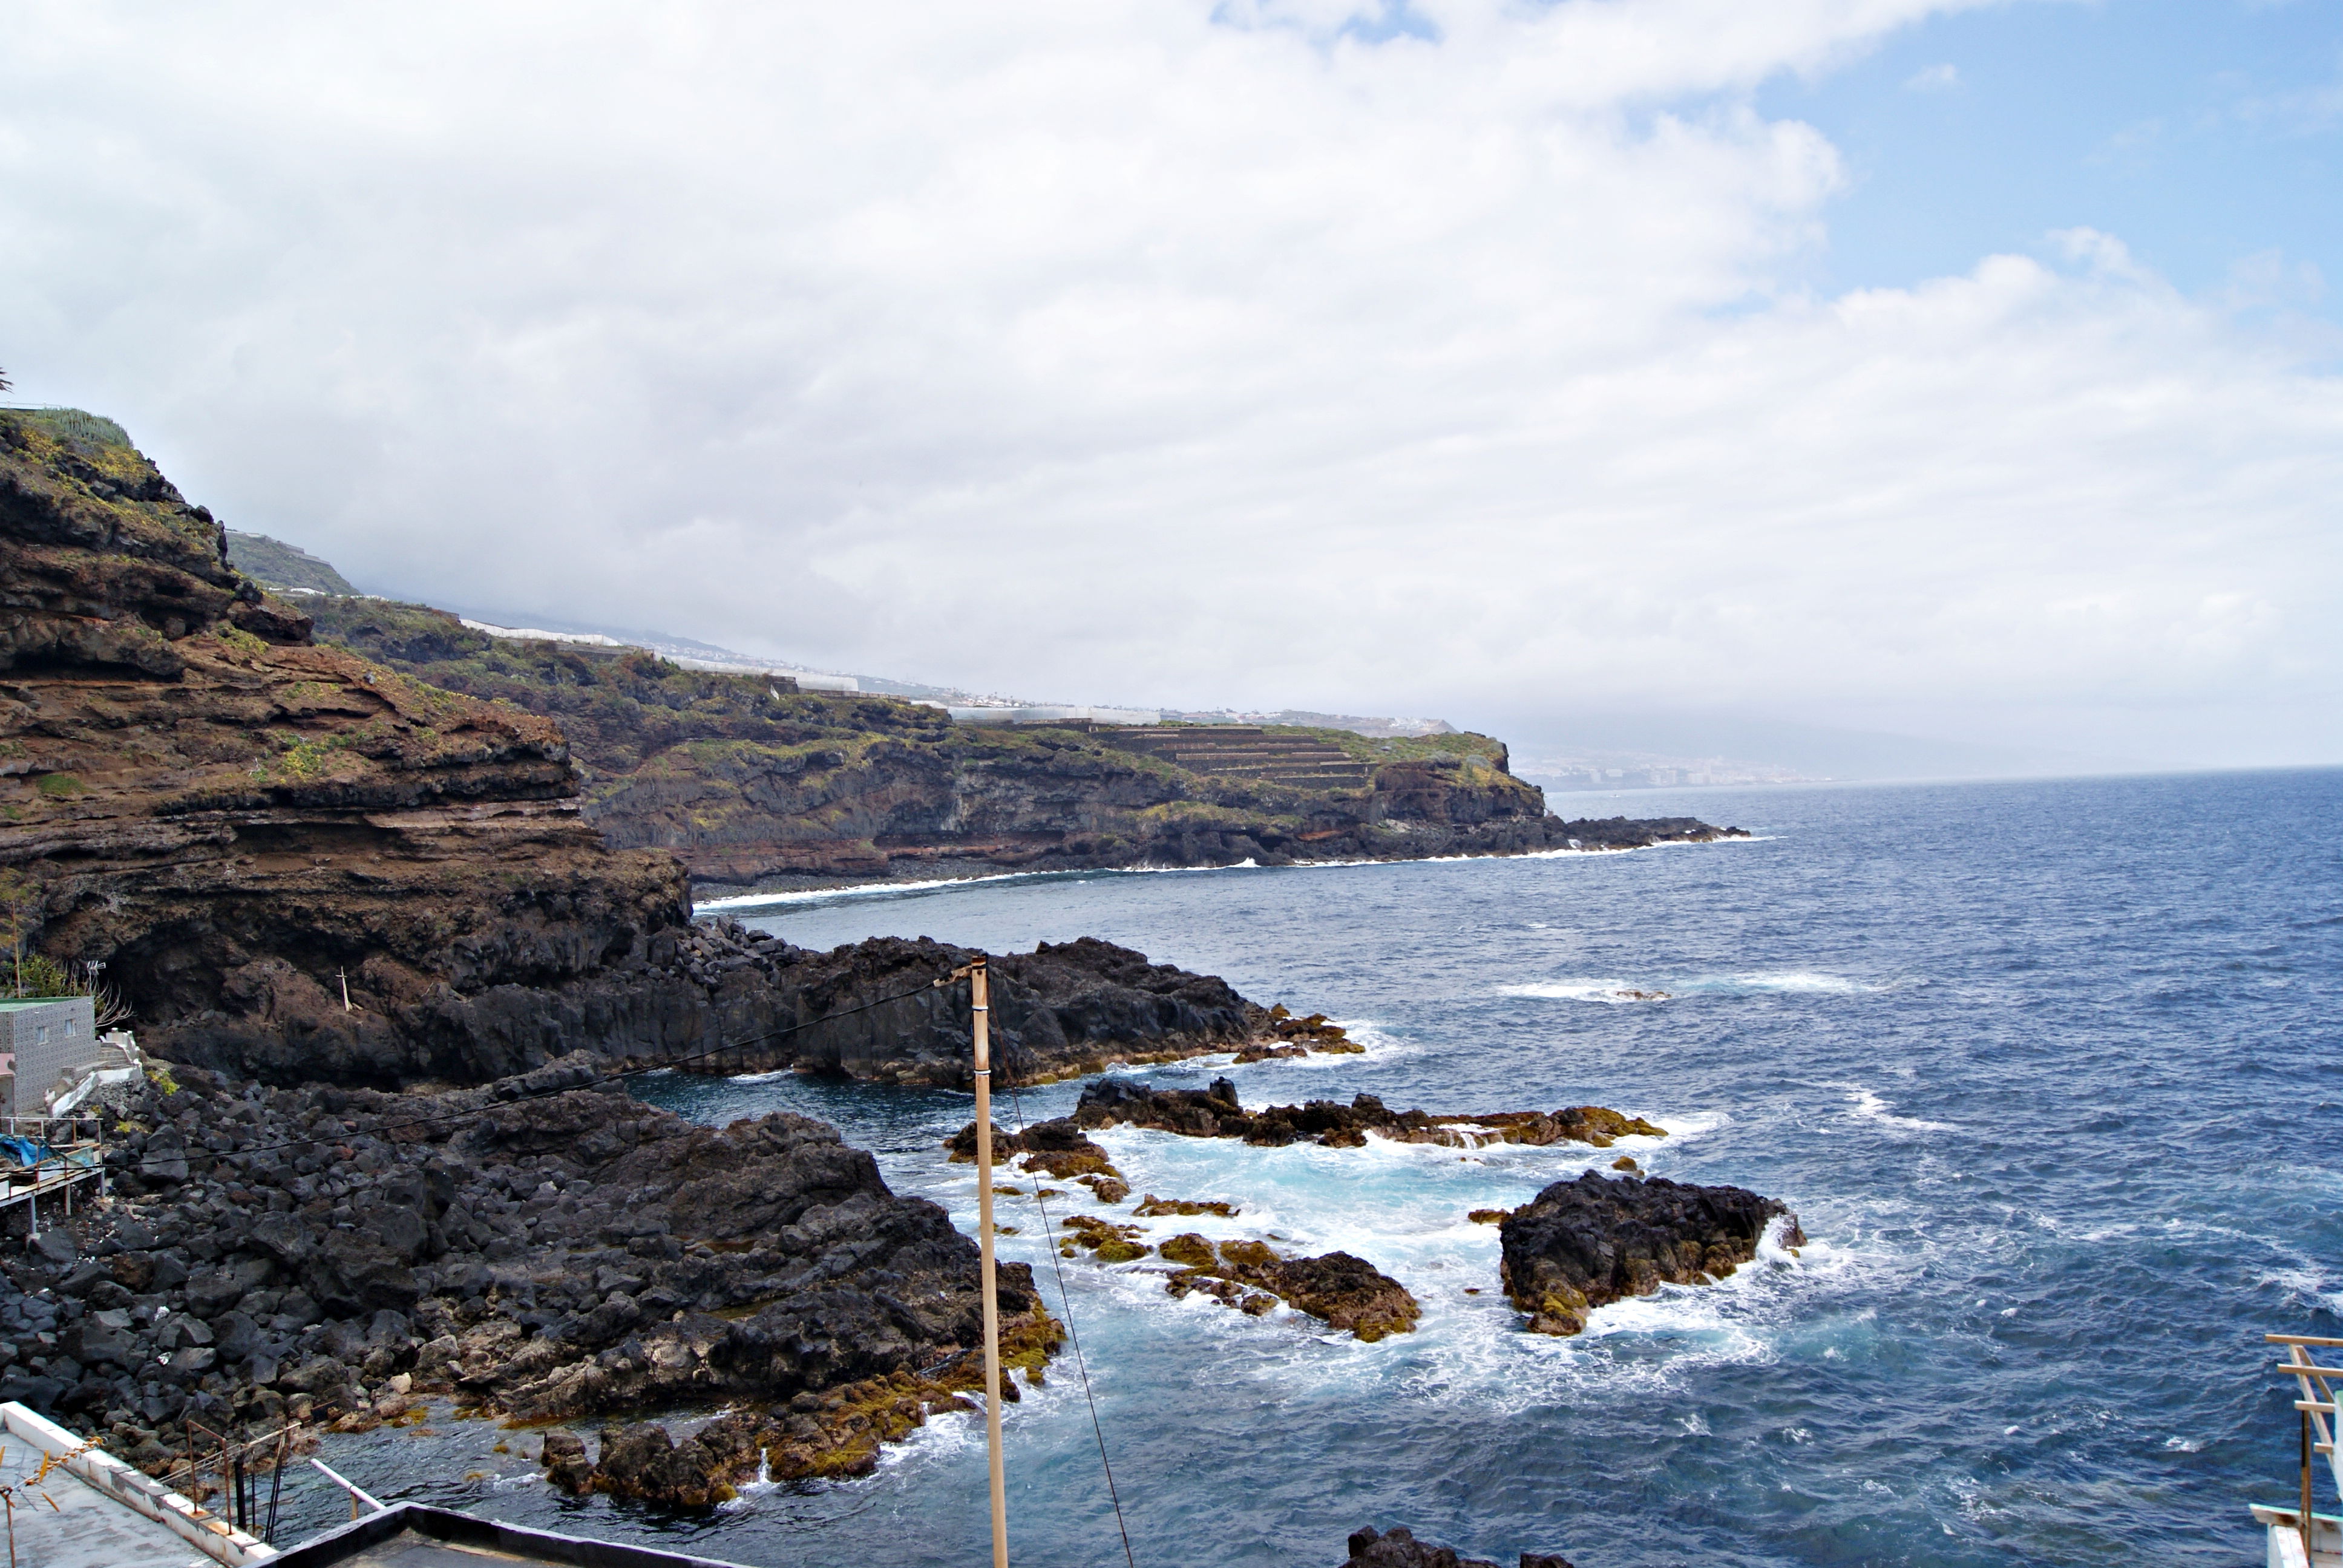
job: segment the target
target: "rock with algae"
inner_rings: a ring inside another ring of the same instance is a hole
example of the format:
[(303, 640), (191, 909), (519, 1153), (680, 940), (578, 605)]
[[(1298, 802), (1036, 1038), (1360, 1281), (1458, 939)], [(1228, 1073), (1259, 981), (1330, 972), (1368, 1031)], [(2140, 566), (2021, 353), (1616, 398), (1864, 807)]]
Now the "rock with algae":
[(1393, 1112), (1376, 1096), (1361, 1093), (1348, 1104), (1324, 1100), (1250, 1111), (1243, 1108), (1230, 1080), (1219, 1078), (1205, 1091), (1160, 1089), (1144, 1082), (1109, 1078), (1087, 1085), (1071, 1117), (1036, 1125), (1025, 1137), (1065, 1138), (1061, 1125), (1082, 1131), (1129, 1124), (1196, 1137), (1234, 1138), (1270, 1147), (1311, 1141), (1328, 1147), (1363, 1147), (1369, 1133), (1390, 1141), (1474, 1148), (1495, 1142), (1544, 1146), (1571, 1141), (1605, 1148), (1623, 1136), (1665, 1137), (1664, 1128), (1602, 1106), (1568, 1107), (1547, 1112), (1523, 1111), (1468, 1114), (1432, 1114), (1420, 1110)]
[(1187, 1232), (1162, 1242), (1159, 1249), (1164, 1259), (1183, 1265), (1166, 1284), (1174, 1297), (1202, 1292), (1252, 1315), (1263, 1315), (1280, 1300), (1367, 1342), (1413, 1330), (1422, 1309), (1406, 1289), (1363, 1260), (1342, 1251), (1306, 1258), (1283, 1258), (1262, 1241), (1230, 1241), (1215, 1245), (1201, 1235)]

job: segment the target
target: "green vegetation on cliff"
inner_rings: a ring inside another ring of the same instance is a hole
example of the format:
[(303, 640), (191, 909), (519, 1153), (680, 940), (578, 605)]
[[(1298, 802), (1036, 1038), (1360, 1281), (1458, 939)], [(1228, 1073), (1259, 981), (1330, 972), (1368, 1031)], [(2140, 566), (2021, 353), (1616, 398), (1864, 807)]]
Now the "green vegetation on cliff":
[(226, 538), (229, 561), (236, 568), (270, 588), (337, 595), (354, 595), (358, 591), (327, 561), (267, 536), (229, 529)]
[(1325, 741), (1363, 767), (1364, 785), (1327, 789), (1201, 772), (1116, 745), (1113, 733), (1047, 726), (957, 725), (941, 709), (877, 696), (796, 693), (779, 680), (686, 669), (645, 652), (488, 638), (438, 609), (367, 598), (308, 597), (318, 636), (452, 691), (511, 704), (558, 721), (584, 777), (589, 816), (615, 845), (670, 848), (703, 882), (738, 887), (1019, 867), (1182, 864), (1464, 851), (1493, 823), (1543, 824), (1543, 796), (1507, 774), (1502, 743), (1470, 733), (1383, 739), (1332, 729), (1269, 729), (1267, 738)]

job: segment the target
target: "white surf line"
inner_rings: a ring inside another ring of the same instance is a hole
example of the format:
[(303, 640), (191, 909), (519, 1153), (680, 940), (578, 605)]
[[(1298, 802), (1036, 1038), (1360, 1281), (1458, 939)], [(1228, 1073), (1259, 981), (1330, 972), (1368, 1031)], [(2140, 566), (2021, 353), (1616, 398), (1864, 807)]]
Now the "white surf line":
[(1227, 866), (1142, 866), (1059, 869), (912, 881), (850, 883), (830, 888), (736, 896), (694, 903), (694, 912), (808, 903), (831, 900), (902, 895), (1014, 880), (1088, 877), (1202, 874), (1243, 871), (1327, 870), (1411, 865), (1436, 865), (1529, 860), (1555, 860), (1634, 853), (1648, 849), (1707, 848), (1714, 845), (1773, 841), (1774, 836), (1749, 835), (1701, 840), (1661, 840), (1646, 844), (1547, 849), (1510, 854), (1445, 855), (1379, 859), (1305, 860), (1268, 868), (1251, 859)]

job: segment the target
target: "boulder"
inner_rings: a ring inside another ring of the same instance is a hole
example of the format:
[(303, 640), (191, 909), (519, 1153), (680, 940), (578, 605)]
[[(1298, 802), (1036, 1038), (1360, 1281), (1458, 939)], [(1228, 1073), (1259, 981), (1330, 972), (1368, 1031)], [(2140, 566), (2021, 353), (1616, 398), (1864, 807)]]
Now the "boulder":
[(0, 1379), (0, 1402), (20, 1402), (38, 1412), (54, 1414), (59, 1411), (59, 1402), (71, 1386), (58, 1378), (35, 1373), (19, 1367), (11, 1367)]
[(1161, 1255), (1185, 1266), (1167, 1282), (1167, 1290), (1176, 1297), (1200, 1291), (1254, 1316), (1272, 1309), (1276, 1298), (1367, 1342), (1413, 1330), (1422, 1308), (1404, 1287), (1357, 1256), (1340, 1251), (1308, 1258), (1282, 1258), (1263, 1241), (1225, 1241), (1216, 1247), (1201, 1235), (1187, 1232), (1161, 1243)]
[[(1381, 1533), (1370, 1525), (1353, 1533), (1349, 1539), (1350, 1555), (1342, 1568), (1499, 1568), (1493, 1561), (1460, 1557), (1454, 1550), (1418, 1542), (1408, 1528), (1400, 1525)], [(1520, 1555), (1520, 1568), (1573, 1568), (1567, 1560), (1558, 1554), (1524, 1552)]]
[(607, 1437), (589, 1477), (592, 1490), (676, 1508), (703, 1508), (732, 1499), (738, 1492), (722, 1475), (725, 1458), (694, 1437), (678, 1446), (661, 1426), (643, 1422)]
[(92, 1312), (67, 1327), (59, 1341), (66, 1353), (85, 1363), (107, 1362), (124, 1370), (136, 1366), (144, 1358), (127, 1313), (117, 1310)]
[(1738, 1187), (1686, 1185), (1662, 1178), (1607, 1177), (1590, 1171), (1574, 1180), (1554, 1183), (1501, 1221), (1502, 1282), (1516, 1308), (1528, 1314), (1532, 1332), (1564, 1335), (1580, 1332), (1593, 1309), (1629, 1296), (1650, 1294), (1665, 1283), (1702, 1283), (1723, 1278), (1753, 1258), (1769, 1225), (1785, 1220), (1785, 1245), (1804, 1243), (1794, 1215), (1783, 1202)]
[(362, 1231), (338, 1229), (327, 1232), (303, 1271), (304, 1285), (324, 1312), (336, 1318), (367, 1315), (380, 1310), (411, 1308), (422, 1293), (415, 1275), (399, 1256), (374, 1236)]
[(575, 1433), (563, 1431), (549, 1431), (544, 1434), (539, 1458), (548, 1483), (568, 1495), (579, 1496), (592, 1490), (593, 1468), (587, 1456), (583, 1440)]
[(1381, 1534), (1371, 1525), (1353, 1533), (1348, 1542), (1350, 1553), (1344, 1568), (1499, 1568), (1490, 1560), (1461, 1558), (1454, 1550), (1418, 1542), (1405, 1526), (1395, 1526)]

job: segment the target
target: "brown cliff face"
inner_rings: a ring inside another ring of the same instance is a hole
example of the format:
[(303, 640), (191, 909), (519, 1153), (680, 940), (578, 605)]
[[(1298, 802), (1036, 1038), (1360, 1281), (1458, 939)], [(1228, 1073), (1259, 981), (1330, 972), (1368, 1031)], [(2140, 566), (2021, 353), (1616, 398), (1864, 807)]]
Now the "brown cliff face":
[(33, 416), (0, 417), (0, 862), (38, 884), (38, 946), (58, 959), (102, 962), (163, 1054), (303, 1076), (380, 1081), (421, 1076), (474, 1078), (514, 1070), (692, 1000), (617, 981), (689, 915), (683, 871), (669, 856), (609, 851), (580, 819), (565, 741), (546, 719), (430, 688), (342, 649), (311, 646), (308, 618), (264, 595), (224, 563), (221, 528), (127, 446), (73, 439)]
[[(586, 815), (615, 846), (669, 849), (689, 865), (696, 884), (717, 890), (1037, 869), (1403, 859), (1639, 846), (1659, 839), (1709, 839), (1727, 833), (1690, 819), (1565, 823), (1547, 813), (1542, 791), (1509, 774), (1503, 745), (1477, 734), (1379, 740), (1328, 730), (1175, 728), (1128, 732), (1052, 726), (980, 727), (953, 723), (941, 710), (885, 698), (790, 692), (766, 679), (681, 669), (646, 654), (488, 638), (442, 611), (363, 598), (313, 598), (320, 636), (448, 689), (504, 700), (558, 721), (585, 771)], [(1254, 752), (1292, 752), (1283, 764), (1247, 757)], [(1337, 759), (1295, 766), (1304, 751)]]

